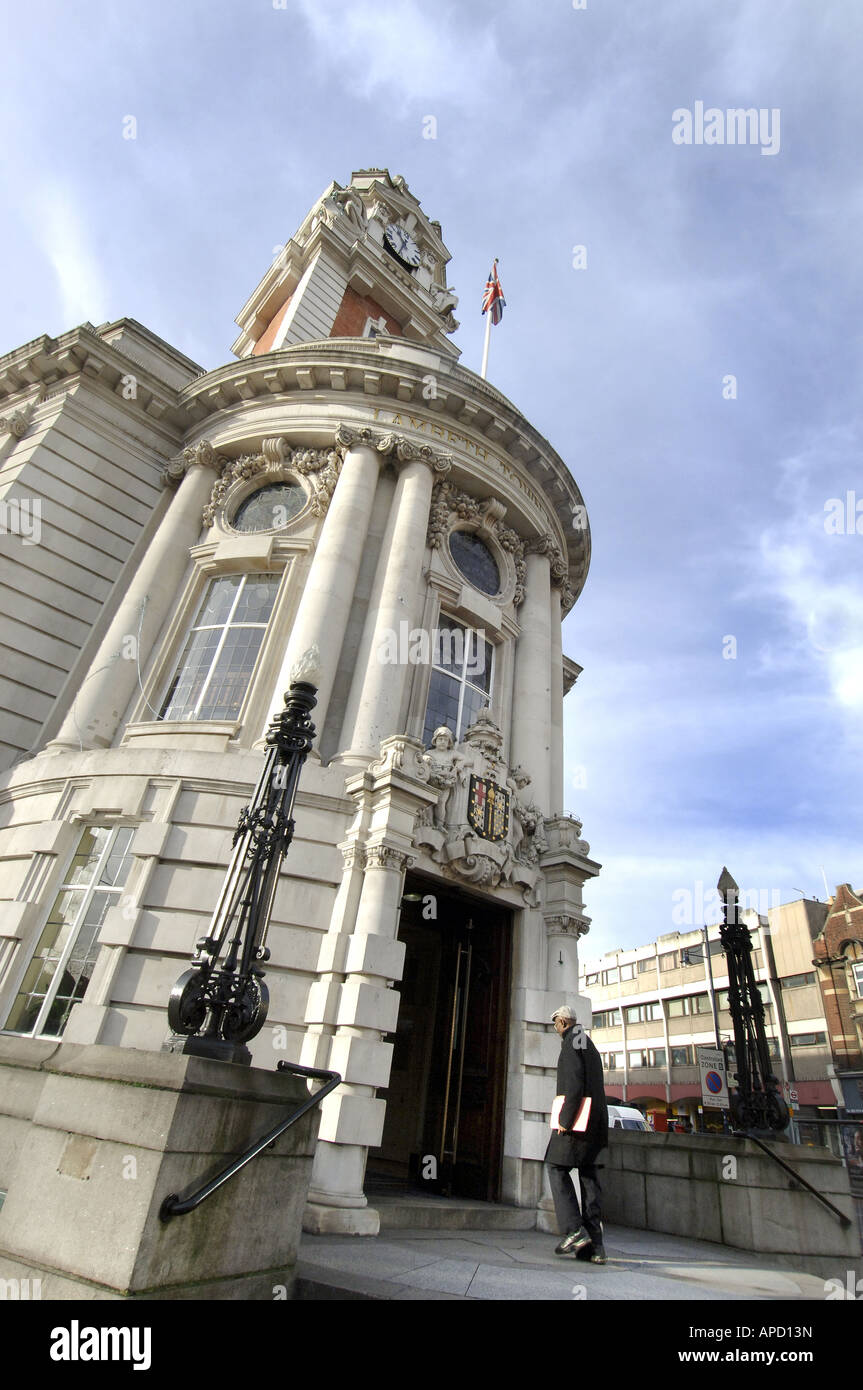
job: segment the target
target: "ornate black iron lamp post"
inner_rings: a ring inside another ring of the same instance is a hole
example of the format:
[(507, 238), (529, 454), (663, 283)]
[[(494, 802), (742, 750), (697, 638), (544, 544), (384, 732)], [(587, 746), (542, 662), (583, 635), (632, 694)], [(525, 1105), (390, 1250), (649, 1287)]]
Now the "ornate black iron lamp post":
[(284, 708), (268, 729), (265, 763), (250, 804), (242, 810), (233, 841), (233, 853), (206, 937), (198, 941), (191, 965), (178, 979), (169, 998), (168, 1017), (173, 1033), (165, 1048), (249, 1065), (252, 1055), (244, 1044), (258, 1033), (266, 1020), (269, 998), (262, 965), (270, 958), (265, 942), (281, 866), (294, 834), (293, 809), (301, 770), (317, 732), (309, 716), (317, 701), (319, 653), (314, 646), (294, 666)]
[(772, 1070), (764, 1022), (764, 1007), (755, 977), (751, 955), (751, 938), (748, 928), (740, 921), (738, 902), (739, 887), (724, 867), (718, 883), (724, 906), (724, 921), (720, 928), (720, 937), (727, 960), (729, 987), (729, 1009), (733, 1021), (737, 1088), (730, 1091), (732, 1114), (737, 1129), (755, 1134), (776, 1132), (786, 1129), (790, 1116), (781, 1094), (779, 1081)]

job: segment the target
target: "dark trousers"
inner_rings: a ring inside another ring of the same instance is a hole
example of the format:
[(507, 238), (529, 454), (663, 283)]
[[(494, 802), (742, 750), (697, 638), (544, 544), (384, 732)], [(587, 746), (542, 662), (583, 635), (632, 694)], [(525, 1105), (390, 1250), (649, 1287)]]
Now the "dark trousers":
[(576, 1231), (583, 1225), (595, 1244), (602, 1244), (601, 1210), (600, 1206), (601, 1190), (597, 1168), (592, 1164), (587, 1164), (578, 1169), (581, 1187), (583, 1212), (580, 1208), (570, 1169), (562, 1166), (548, 1163), (549, 1179), (559, 1231), (562, 1236)]

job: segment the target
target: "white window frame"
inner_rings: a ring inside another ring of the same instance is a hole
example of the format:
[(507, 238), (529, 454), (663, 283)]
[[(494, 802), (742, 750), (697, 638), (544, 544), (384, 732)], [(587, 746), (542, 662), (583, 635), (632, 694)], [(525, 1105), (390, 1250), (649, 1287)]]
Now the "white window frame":
[[(456, 728), (452, 731), (455, 741), (459, 742), (464, 736), (465, 730), (461, 728), (464, 709), (465, 692), (468, 685), (475, 692), (481, 695), (486, 705), (491, 708), (495, 686), (496, 664), (496, 644), (483, 634), (482, 640), (490, 647), (491, 657), (488, 686), (487, 691), (483, 691), (463, 673), (457, 676), (453, 671), (437, 665), (434, 658), (437, 639), (432, 643), (432, 659), (430, 663), (430, 674), (423, 718), (423, 733), (425, 729), (431, 692), (431, 685), (436, 671), (458, 683), (459, 687), (459, 698), (456, 719)], [(439, 617), (441, 623), (458, 625), (465, 633), (471, 633), (478, 639), (480, 630), (458, 618), (442, 612)]]
[[(221, 624), (197, 624), (194, 618), (185, 630), (158, 705), (157, 722), (166, 724), (190, 722), (219, 722), (223, 719), (235, 719), (240, 716), (213, 716), (201, 721), (199, 713), (221, 656), (234, 615), (248, 580), (272, 577), (277, 580), (271, 611), (266, 623), (243, 623), (238, 626), (260, 629), (263, 635), (255, 660), (249, 672), (240, 712), (249, 692), (263, 649), (267, 631), (275, 613), (284, 572), (272, 570), (263, 571), (245, 570), (240, 575), (241, 582), (238, 586), (229, 613)], [(189, 639), (192, 632), (221, 626), (221, 635), (214, 651), (206, 678), (203, 683), (193, 711), (172, 717), (163, 712), (183, 661)], [(229, 579), (234, 575), (230, 573), (206, 575), (206, 583), (197, 602), (196, 612), (200, 611), (210, 587), (222, 579)]]
[[(16, 1008), (26, 974), (36, 955), (43, 935), (58, 898), (65, 892), (80, 892), (83, 885), (67, 883), (86, 833), (98, 830), (108, 830), (108, 838), (94, 868), (88, 887), (83, 889), (83, 895), (65, 946), (56, 962), (51, 983), (31, 1029), (25, 1032), (4, 1026), (3, 1034), (32, 1038), (61, 1038), (63, 1033), (45, 1033), (43, 1029), (55, 1001), (67, 965), (77, 943), (93, 898), (96, 893), (115, 895), (118, 903), (125, 890), (131, 863), (122, 881), (114, 885), (103, 884), (99, 882), (103, 868), (110, 857), (118, 836), (123, 831), (134, 831), (135, 827), (126, 825), (107, 826), (98, 824), (84, 826), (61, 883), (51, 901), (51, 907), (41, 928), (34, 949), (29, 958), (6, 1013), (7, 1020)], [(74, 1001), (64, 1024), (64, 1031), (74, 1006), (85, 999), (89, 988), (89, 983), (81, 998)], [(128, 848), (125, 853), (131, 859), (131, 852)]]

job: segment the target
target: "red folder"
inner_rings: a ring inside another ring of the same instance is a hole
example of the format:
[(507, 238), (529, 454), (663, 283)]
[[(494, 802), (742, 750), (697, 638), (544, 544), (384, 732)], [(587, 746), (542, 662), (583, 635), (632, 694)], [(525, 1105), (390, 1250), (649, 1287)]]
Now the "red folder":
[[(582, 1101), (575, 1119), (568, 1132), (582, 1133), (586, 1131), (588, 1126), (592, 1102), (590, 1097), (585, 1097)], [(554, 1130), (560, 1130), (559, 1117), (566, 1098), (562, 1095), (555, 1097), (552, 1109), (550, 1121), (550, 1127)]]

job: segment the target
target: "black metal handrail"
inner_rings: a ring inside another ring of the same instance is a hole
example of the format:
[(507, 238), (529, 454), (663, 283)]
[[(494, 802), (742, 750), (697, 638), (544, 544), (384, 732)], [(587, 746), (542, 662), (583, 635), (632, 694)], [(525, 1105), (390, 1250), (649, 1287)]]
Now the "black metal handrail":
[(852, 1225), (851, 1220), (801, 1175), (768, 1147), (762, 1140), (753, 1134), (739, 1131), (733, 1131), (735, 1137), (748, 1139), (755, 1143), (787, 1173), (792, 1177), (795, 1182), (805, 1189), (827, 1208), (837, 1217), (843, 1227)]
[(305, 1067), (280, 1060), (276, 1070), (315, 1079), (326, 1080), (326, 1084), (313, 1094), (285, 1119), (259, 1139), (191, 1196), (181, 1199), (177, 1193), (167, 1195), (160, 1206), (159, 1217), (164, 1224), (173, 1217), (186, 1214), (194, 1210), (255, 1157), (278, 1139), (297, 1121), (320, 1102), (341, 1083), (342, 1077), (338, 1072)]

